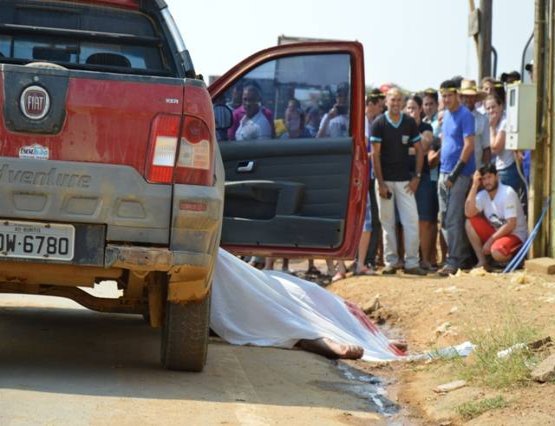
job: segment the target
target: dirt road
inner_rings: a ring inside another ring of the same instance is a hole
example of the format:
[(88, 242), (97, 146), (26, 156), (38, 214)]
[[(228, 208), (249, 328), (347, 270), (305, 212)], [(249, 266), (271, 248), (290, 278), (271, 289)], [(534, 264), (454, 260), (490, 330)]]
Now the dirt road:
[(148, 328), (139, 317), (99, 314), (80, 308), (72, 302), (61, 299), (0, 294), (0, 425), (52, 425), (221, 424), (288, 424), (378, 424), (386, 422), (368, 395), (375, 390), (372, 384), (347, 379), (337, 365), (317, 356), (303, 352), (263, 348), (234, 347), (215, 340), (211, 343), (207, 366), (203, 374), (188, 374), (164, 371), (158, 366), (159, 331)]

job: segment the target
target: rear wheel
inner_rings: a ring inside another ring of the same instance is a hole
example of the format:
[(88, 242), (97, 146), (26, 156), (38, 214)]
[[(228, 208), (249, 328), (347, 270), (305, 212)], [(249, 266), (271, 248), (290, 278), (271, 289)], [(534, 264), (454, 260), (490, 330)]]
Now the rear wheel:
[(210, 300), (210, 292), (200, 301), (191, 302), (184, 304), (166, 302), (166, 309), (161, 346), (161, 361), (163, 366), (168, 369), (195, 372), (201, 372), (206, 362), (209, 334)]

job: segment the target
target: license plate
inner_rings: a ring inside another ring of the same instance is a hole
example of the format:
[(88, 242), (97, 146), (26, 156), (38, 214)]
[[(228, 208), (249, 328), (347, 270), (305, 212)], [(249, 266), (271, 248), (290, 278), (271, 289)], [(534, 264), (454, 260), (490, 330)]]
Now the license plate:
[(75, 230), (75, 226), (34, 222), (4, 221), (0, 221), (0, 257), (9, 258), (17, 258), (70, 261), (74, 258), (74, 248)]

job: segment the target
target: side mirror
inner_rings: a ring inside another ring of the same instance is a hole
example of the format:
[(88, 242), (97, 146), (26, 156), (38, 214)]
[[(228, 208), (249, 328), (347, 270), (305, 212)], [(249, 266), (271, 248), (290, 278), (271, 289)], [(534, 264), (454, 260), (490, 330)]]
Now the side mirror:
[(224, 131), (228, 129), (232, 126), (233, 122), (233, 114), (231, 109), (226, 105), (219, 104), (213, 106), (215, 121), (215, 126), (217, 131)]

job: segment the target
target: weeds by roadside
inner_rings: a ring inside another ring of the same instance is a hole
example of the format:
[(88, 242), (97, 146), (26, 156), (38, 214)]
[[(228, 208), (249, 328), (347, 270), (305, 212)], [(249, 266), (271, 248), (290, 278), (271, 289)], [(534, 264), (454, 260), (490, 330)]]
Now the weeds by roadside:
[[(480, 383), (489, 387), (497, 389), (505, 388), (515, 385), (524, 385), (530, 382), (530, 371), (539, 361), (538, 354), (528, 348), (526, 344), (533, 341), (537, 336), (537, 331), (523, 323), (514, 315), (509, 315), (503, 322), (485, 331), (476, 331), (470, 336), (471, 340), (476, 346), (475, 350), (470, 359), (458, 362), (460, 375), (466, 380)], [(504, 356), (497, 356), (502, 351), (509, 352)]]
[(498, 397), (485, 399), (477, 401), (473, 401), (462, 404), (456, 408), (457, 413), (465, 420), (469, 420), (473, 418), (477, 417), (487, 411), (494, 409), (504, 408), (508, 405), (507, 401), (501, 396), (496, 396)]

